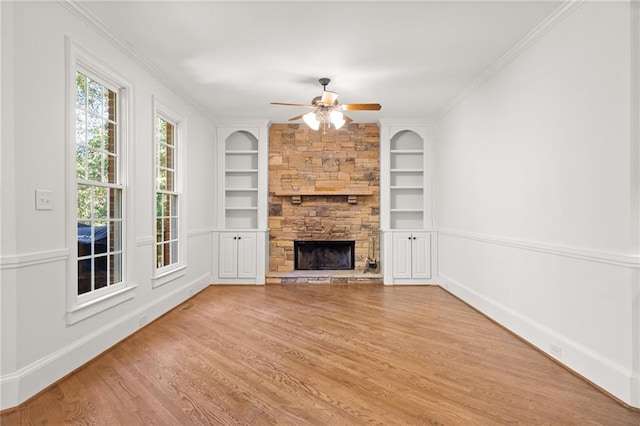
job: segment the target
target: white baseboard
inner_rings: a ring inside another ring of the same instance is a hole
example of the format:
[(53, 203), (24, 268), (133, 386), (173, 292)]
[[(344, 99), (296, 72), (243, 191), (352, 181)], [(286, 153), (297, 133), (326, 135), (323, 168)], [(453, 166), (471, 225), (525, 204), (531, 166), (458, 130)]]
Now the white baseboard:
[[(458, 282), (444, 274), (440, 271), (439, 279), (443, 288), (539, 349), (554, 358), (559, 362), (620, 400), (626, 404), (636, 408), (640, 408), (640, 402), (632, 389), (638, 386), (640, 378), (634, 376), (633, 371), (589, 349), (542, 325), (535, 322)], [(554, 354), (552, 350), (552, 346), (561, 350), (561, 358)]]
[(121, 341), (141, 328), (139, 318), (146, 314), (147, 324), (174, 308), (187, 299), (210, 285), (210, 274), (206, 274), (177, 288), (160, 298), (142, 306), (116, 321), (108, 324), (95, 331), (49, 355), (30, 364), (13, 373), (0, 377), (0, 409), (5, 409), (17, 406), (52, 384), (80, 367), (112, 346)]

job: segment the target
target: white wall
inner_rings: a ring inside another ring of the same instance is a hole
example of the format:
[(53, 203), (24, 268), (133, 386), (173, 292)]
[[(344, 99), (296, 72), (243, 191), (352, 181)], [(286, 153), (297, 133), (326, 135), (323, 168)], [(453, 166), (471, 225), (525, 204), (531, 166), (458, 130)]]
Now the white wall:
[(626, 2), (588, 2), (580, 6), (514, 60), (445, 115), (438, 123), (435, 152), (435, 219), (439, 234), (439, 267), (441, 282), (452, 292), (622, 400), (640, 408), (639, 382), (640, 366), (640, 295), (638, 230), (640, 223), (638, 200), (638, 84), (638, 39), (637, 12)]
[[(0, 374), (1, 408), (14, 406), (79, 366), (137, 329), (142, 314), (150, 321), (209, 284), (211, 276), (211, 234), (214, 208), (213, 197), (215, 132), (213, 124), (194, 107), (140, 66), (134, 60), (58, 2), (1, 2), (0, 6), (2, 23), (2, 136), (1, 237), (1, 351)], [(90, 51), (133, 83), (132, 124), (135, 163), (129, 189), (133, 194), (134, 283), (138, 285), (133, 299), (72, 325), (67, 325), (65, 292), (68, 285), (67, 267), (76, 247), (68, 247), (66, 231), (65, 168), (65, 94), (67, 79), (65, 72), (65, 40), (67, 36), (84, 49)], [(186, 153), (185, 214), (187, 229), (187, 270), (184, 276), (160, 287), (152, 288), (151, 277), (153, 267), (152, 136), (152, 100), (153, 96), (186, 119), (187, 135), (183, 148)], [(35, 211), (34, 189), (53, 190), (53, 211)]]

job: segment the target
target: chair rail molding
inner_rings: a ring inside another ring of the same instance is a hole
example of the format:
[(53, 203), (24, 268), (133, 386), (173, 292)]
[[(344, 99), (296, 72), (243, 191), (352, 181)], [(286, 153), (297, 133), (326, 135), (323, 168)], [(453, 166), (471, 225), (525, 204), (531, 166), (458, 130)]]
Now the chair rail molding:
[(499, 245), (560, 256), (568, 257), (593, 262), (634, 269), (640, 269), (640, 256), (587, 250), (565, 246), (542, 243), (524, 240), (507, 238), (498, 236), (446, 229), (438, 229), (439, 236), (440, 235), (478, 241), (490, 244)]

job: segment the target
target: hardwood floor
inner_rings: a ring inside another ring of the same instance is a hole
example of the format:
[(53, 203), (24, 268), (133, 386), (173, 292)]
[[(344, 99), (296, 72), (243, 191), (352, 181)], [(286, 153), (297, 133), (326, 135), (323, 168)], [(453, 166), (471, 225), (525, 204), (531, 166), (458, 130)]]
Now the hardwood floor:
[(33, 424), (160, 425), (231, 424), (352, 425), (367, 424), (500, 425), (504, 424), (603, 425), (640, 425), (640, 412), (629, 410), (549, 359), (438, 287), (407, 287), (302, 285), (298, 286), (210, 287), (116, 346), (71, 375), (19, 407), (1, 414), (1, 425)]

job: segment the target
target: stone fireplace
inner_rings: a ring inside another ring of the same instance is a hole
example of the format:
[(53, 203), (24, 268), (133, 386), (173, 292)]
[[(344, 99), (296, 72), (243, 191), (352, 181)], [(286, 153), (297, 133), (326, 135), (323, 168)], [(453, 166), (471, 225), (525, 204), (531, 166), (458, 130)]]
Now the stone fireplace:
[[(379, 188), (380, 162), (379, 129), (376, 124), (351, 123), (339, 130), (313, 131), (303, 124), (274, 124), (270, 126), (269, 143), (269, 270), (266, 283), (282, 283), (287, 278), (299, 276), (305, 269), (296, 269), (296, 256), (299, 252), (295, 242), (340, 242), (349, 241), (353, 243), (353, 258), (349, 269), (352, 275), (377, 272), (371, 265), (379, 260)], [(326, 249), (325, 255), (330, 254), (330, 249)], [(336, 271), (344, 268), (330, 269)]]

